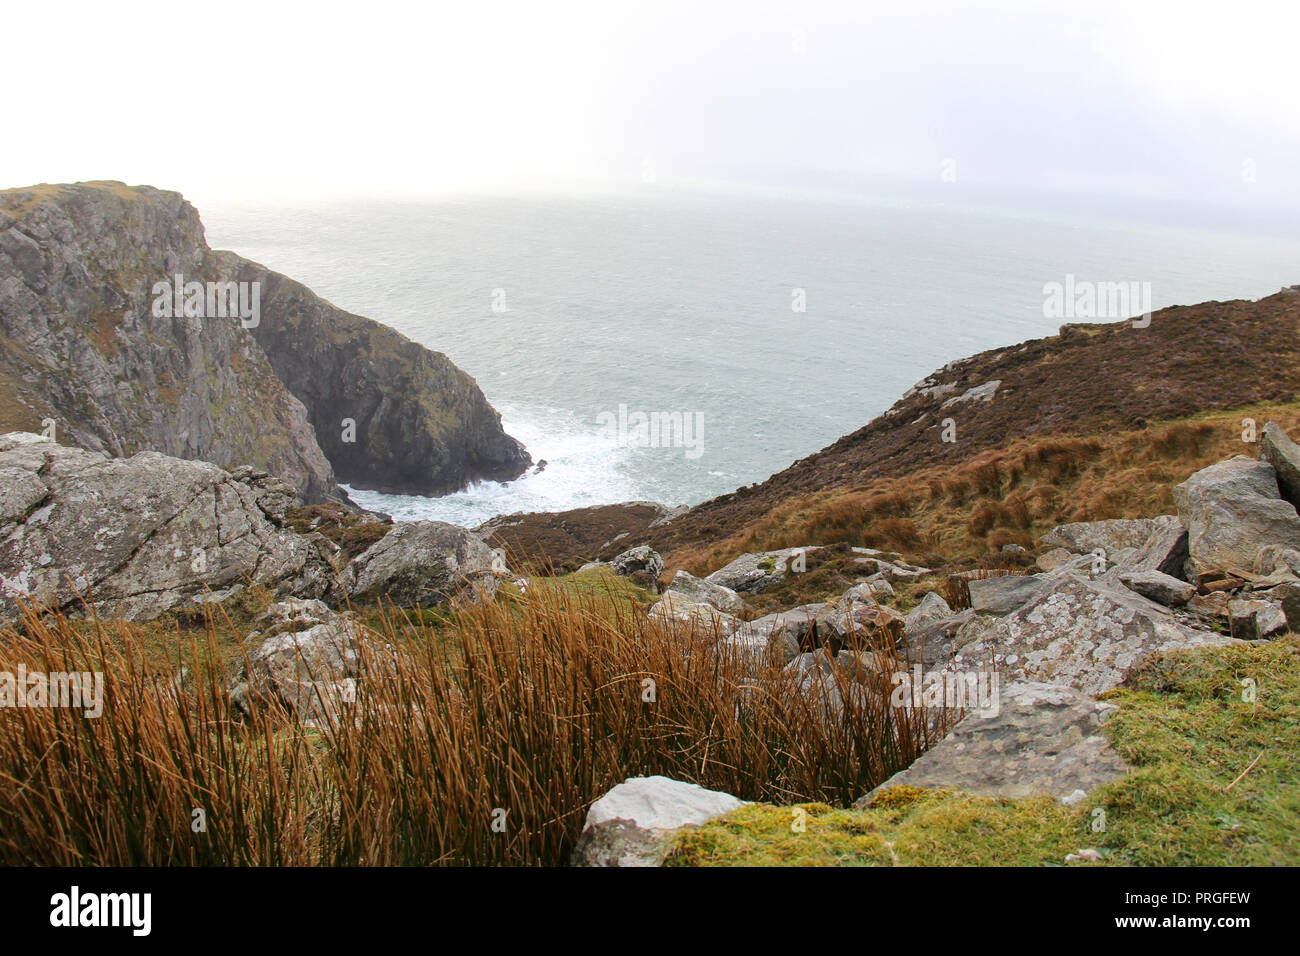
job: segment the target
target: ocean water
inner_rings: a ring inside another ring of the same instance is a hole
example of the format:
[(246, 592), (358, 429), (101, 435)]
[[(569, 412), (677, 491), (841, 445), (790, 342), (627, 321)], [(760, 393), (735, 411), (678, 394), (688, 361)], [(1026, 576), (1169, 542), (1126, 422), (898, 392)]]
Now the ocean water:
[[(507, 426), (547, 468), (507, 484), (485, 483), (439, 499), (354, 492), (359, 503), (404, 518), (433, 518), (471, 526), (502, 512), (558, 510), (635, 499), (692, 504), (767, 477), (873, 419), (919, 379), (955, 358), (1055, 332), (1063, 320), (1044, 316), (1044, 285), (1072, 274), (1080, 280), (1149, 282), (1152, 307), (1267, 295), (1300, 280), (1300, 234), (1233, 221), (1208, 226), (1195, 215), (1093, 209), (1086, 204), (1051, 209), (911, 197), (648, 189), (617, 194), (502, 196), (308, 203), (199, 202), (211, 246), (230, 249), (299, 280), (336, 305), (390, 325), (451, 359), (475, 378)], [(662, 426), (657, 437), (635, 428), (640, 416)]]

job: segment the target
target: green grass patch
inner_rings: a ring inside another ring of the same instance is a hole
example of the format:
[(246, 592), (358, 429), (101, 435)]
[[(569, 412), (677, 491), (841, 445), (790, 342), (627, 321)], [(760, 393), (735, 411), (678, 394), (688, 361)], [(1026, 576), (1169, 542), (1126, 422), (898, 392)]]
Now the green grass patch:
[(1107, 696), (1121, 708), (1104, 729), (1117, 750), (1135, 767), (1125, 778), (1097, 790), (1074, 809), (1050, 799), (995, 800), (952, 791), (903, 788), (885, 794), (866, 810), (834, 809), (823, 804), (794, 807), (752, 806), (678, 836), (666, 864), (675, 866), (874, 865), (1057, 865), (1082, 848), (1097, 848), (1104, 864), (1155, 866), (1296, 865), (1300, 857), (1300, 641), (1292, 635), (1263, 645), (1182, 651), (1155, 656), (1134, 671), (1125, 685)]

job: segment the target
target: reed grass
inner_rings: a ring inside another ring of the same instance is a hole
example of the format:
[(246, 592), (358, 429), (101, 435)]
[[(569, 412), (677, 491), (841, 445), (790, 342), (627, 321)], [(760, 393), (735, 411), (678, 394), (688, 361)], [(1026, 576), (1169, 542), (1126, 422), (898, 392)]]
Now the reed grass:
[(372, 608), (360, 650), (360, 692), (329, 721), (313, 728), (267, 706), (242, 716), (228, 700), (230, 622), (213, 615), (202, 637), (178, 644), (167, 669), (144, 653), (155, 624), (70, 620), (62, 615), (29, 613), (20, 624), (0, 629), (0, 671), (101, 671), (106, 678), (105, 708), (99, 719), (61, 708), (0, 709), (0, 861), (6, 864), (99, 865), (564, 865), (592, 802), (627, 777), (662, 774), (758, 801), (847, 804), (911, 761), (942, 732), (942, 718), (890, 706), (891, 672), (906, 668), (887, 647), (865, 656), (870, 671), (835, 676), (844, 710), (833, 714), (776, 663), (755, 667), (712, 651), (713, 634), (652, 622), (626, 599), (551, 585), (437, 618)]

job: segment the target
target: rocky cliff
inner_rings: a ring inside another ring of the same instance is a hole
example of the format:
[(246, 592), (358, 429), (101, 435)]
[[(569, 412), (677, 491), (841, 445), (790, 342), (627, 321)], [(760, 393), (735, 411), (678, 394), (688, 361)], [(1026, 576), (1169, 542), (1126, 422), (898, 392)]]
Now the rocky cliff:
[[(445, 358), (370, 320), (336, 309), (297, 283), (231, 253), (209, 250), (197, 211), (177, 193), (110, 182), (42, 186), (0, 192), (0, 430), (46, 431), (47, 419), (59, 439), (119, 457), (150, 449), (181, 458), (261, 468), (290, 484), (307, 502), (345, 498), (339, 480), (362, 487), (422, 494), (447, 494), (476, 479), (509, 479), (523, 472), (530, 460), (521, 446), (502, 431), (499, 418), (472, 380)], [(356, 423), (346, 437), (344, 418)]]
[(242, 281), (261, 283), (263, 320), (252, 332), (281, 381), (305, 404), (318, 441), (342, 481), (358, 488), (403, 494), (439, 495), (454, 492), (477, 480), (512, 480), (532, 463), (523, 445), (503, 431), (499, 416), (473, 380), (444, 355), (429, 350), (384, 325), (334, 307), (297, 282), (229, 253), (217, 253), (223, 273)]

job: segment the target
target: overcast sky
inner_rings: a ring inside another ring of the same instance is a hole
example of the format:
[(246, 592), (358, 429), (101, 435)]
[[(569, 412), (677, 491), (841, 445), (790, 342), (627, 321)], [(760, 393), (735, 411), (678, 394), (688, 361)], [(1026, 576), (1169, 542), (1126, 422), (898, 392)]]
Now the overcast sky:
[(1300, 6), (1294, 3), (990, 2), (619, 2), (318, 3), (230, 2), (193, 8), (172, 3), (13, 2), (5, 8), (6, 142), (0, 152), (0, 185), (109, 178), (181, 190), (192, 197), (301, 196), (375, 191), (429, 193), (458, 189), (635, 183), (651, 168), (659, 181), (779, 177), (791, 169), (898, 176), (937, 181), (946, 168), (960, 181), (1300, 206), (1300, 84), (1296, 77)]

